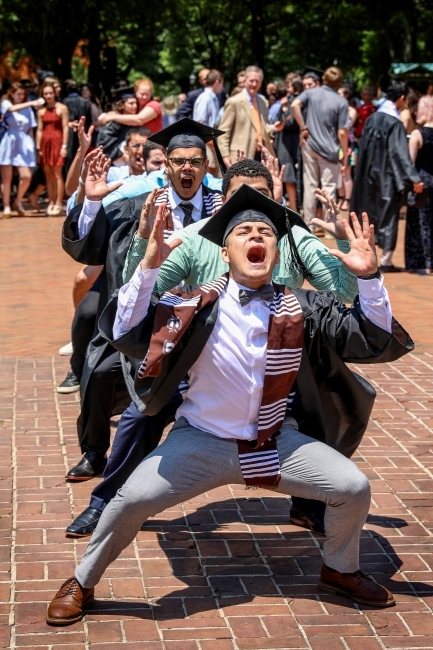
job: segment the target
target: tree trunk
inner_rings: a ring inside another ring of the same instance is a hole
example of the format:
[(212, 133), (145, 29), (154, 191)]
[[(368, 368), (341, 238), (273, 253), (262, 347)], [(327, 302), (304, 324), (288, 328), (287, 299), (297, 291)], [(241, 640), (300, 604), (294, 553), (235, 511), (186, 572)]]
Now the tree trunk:
[(252, 44), (253, 58), (256, 65), (263, 69), (265, 61), (265, 33), (264, 10), (264, 0), (251, 0), (252, 33)]
[(89, 60), (88, 79), (89, 83), (93, 85), (96, 95), (99, 96), (100, 92), (101, 75), (102, 71), (101, 60), (101, 42), (98, 21), (99, 23), (99, 14), (97, 13), (92, 16), (89, 27), (89, 42), (88, 46)]

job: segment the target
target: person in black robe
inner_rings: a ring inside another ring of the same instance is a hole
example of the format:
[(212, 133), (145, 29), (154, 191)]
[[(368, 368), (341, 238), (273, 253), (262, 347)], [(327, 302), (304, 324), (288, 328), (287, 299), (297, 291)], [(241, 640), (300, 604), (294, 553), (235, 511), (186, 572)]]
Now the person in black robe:
[(377, 112), (367, 119), (359, 145), (359, 157), (356, 167), (354, 187), (351, 203), (351, 210), (358, 214), (367, 212), (371, 221), (375, 225), (376, 243), (383, 249), (380, 264), (382, 273), (401, 271), (392, 264), (392, 256), (396, 246), (398, 230), (399, 211), (402, 193), (406, 189), (413, 189), (415, 193), (422, 192), (423, 186), (420, 177), (410, 157), (405, 129), (397, 114), (405, 106), (408, 88), (403, 82), (393, 81), (387, 90), (387, 99)]
[[(199, 234), (222, 248), (222, 258), (228, 263), (230, 272), (190, 293), (176, 289), (161, 296), (152, 293), (152, 285), (162, 263), (180, 241), (164, 242), (165, 204), (160, 204), (145, 256), (131, 281), (122, 290), (122, 300), (112, 299), (100, 322), (101, 333), (125, 355), (143, 358), (135, 383), (148, 412), (155, 415), (167, 404), (182, 377), (191, 377), (186, 397), (178, 412), (175, 426), (162, 445), (141, 463), (105, 509), (80, 564), (49, 605), (45, 621), (51, 625), (70, 625), (80, 620), (94, 599), (94, 589), (109, 566), (134, 539), (144, 520), (210, 490), (232, 483), (275, 490), (282, 494), (316, 497), (326, 504), (326, 524), (329, 534), (324, 542), (319, 587), (373, 607), (389, 607), (396, 604), (391, 593), (359, 570), (359, 542), (370, 504), (370, 485), (356, 465), (321, 441), (322, 407), (315, 398), (321, 384), (320, 372), (311, 372), (320, 350), (324, 376), (333, 378), (328, 388), (321, 387), (336, 411), (327, 410), (328, 423), (334, 439), (355, 434), (345, 419), (346, 398), (352, 391), (345, 379), (351, 372), (344, 363), (373, 363), (394, 361), (413, 349), (413, 341), (391, 314), (387, 293), (380, 282), (374, 242), (374, 231), (364, 213), (361, 225), (353, 214), (353, 233), (347, 221), (345, 227), (350, 240), (350, 253), (334, 252), (359, 279), (359, 295), (350, 309), (336, 300), (333, 294), (299, 289), (292, 291), (271, 281), (279, 256), (276, 242), (288, 232), (285, 208), (244, 183), (213, 218), (200, 229)], [(299, 430), (299, 413), (287, 408), (288, 397), (295, 391), (305, 411), (311, 415), (309, 434)], [(352, 421), (356, 429), (357, 409), (363, 414), (362, 390), (354, 390)], [(244, 377), (254, 376), (261, 396), (251, 397)]]
[[(69, 123), (77, 123), (81, 117), (85, 117), (85, 130), (87, 132), (92, 123), (91, 106), (90, 102), (79, 95), (77, 84), (73, 79), (67, 79), (64, 84), (66, 95), (62, 102), (68, 107), (69, 113)], [(69, 127), (68, 151), (64, 169), (66, 176), (71, 165), (79, 146), (77, 127)]]
[[(126, 257), (133, 238), (139, 227), (143, 206), (152, 193), (148, 192), (130, 199), (120, 199), (110, 204), (106, 210), (102, 205), (102, 199), (123, 183), (117, 182), (108, 187), (106, 183), (109, 162), (104, 163), (105, 157), (101, 152), (92, 162), (86, 181), (86, 200), (72, 209), (63, 226), (63, 249), (75, 260), (84, 264), (104, 266), (100, 279), (101, 283), (98, 310), (99, 316), (114, 292), (123, 285), (122, 273)], [(110, 416), (121, 413), (129, 406), (131, 399), (124, 380), (124, 373), (119, 353), (96, 333), (88, 348), (80, 384), (81, 398), (81, 410), (77, 423), (78, 437), (83, 456), (79, 463), (67, 472), (67, 479), (78, 481), (90, 479), (105, 468), (107, 451), (110, 445)], [(168, 184), (163, 192), (171, 192), (175, 185), (180, 196), (184, 192), (185, 211), (194, 208), (187, 199), (193, 198), (201, 186), (202, 198), (200, 218), (209, 217), (221, 203), (221, 192), (206, 187), (202, 182), (207, 169), (206, 163), (198, 169), (184, 166), (176, 167), (172, 164), (167, 167)], [(197, 148), (205, 153), (205, 140), (210, 140), (220, 131), (195, 123), (191, 119), (173, 124), (169, 129), (175, 129), (177, 136), (171, 139), (175, 146), (170, 151), (172, 156), (182, 148)], [(178, 185), (185, 182), (179, 178), (187, 175), (192, 182), (191, 188), (184, 190)], [(187, 215), (181, 205), (185, 220), (192, 219), (192, 214)], [(87, 230), (83, 225), (83, 219), (88, 221)]]

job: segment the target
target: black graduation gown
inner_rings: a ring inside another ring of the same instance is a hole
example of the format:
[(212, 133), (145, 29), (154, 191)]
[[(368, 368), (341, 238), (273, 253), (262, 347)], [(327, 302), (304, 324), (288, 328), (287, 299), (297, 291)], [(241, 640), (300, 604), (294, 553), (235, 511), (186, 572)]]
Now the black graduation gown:
[(131, 127), (111, 121), (99, 129), (97, 135), (97, 146), (103, 146), (103, 153), (113, 161), (122, 156), (124, 152), (120, 148), (120, 146), (125, 139), (127, 133)]
[[(296, 382), (296, 388), (304, 420), (301, 430), (312, 437), (326, 443), (349, 458), (358, 446), (367, 427), (376, 394), (374, 389), (366, 380), (350, 370), (345, 363), (369, 364), (394, 361), (412, 350), (414, 345), (410, 337), (396, 320), (392, 320), (392, 333), (387, 332), (371, 322), (361, 311), (358, 297), (351, 309), (337, 301), (333, 292), (320, 292), (298, 289), (293, 291), (303, 309), (305, 338), (301, 363)], [(160, 375), (154, 379), (136, 380), (135, 387), (146, 406), (143, 412), (153, 415), (160, 411), (169, 400), (201, 352), (217, 320), (218, 305), (218, 301), (198, 313), (188, 330), (172, 351), (165, 357)], [(131, 359), (144, 359), (149, 345), (158, 298), (154, 293), (147, 316), (139, 324), (117, 340), (112, 342), (112, 332), (117, 306), (117, 296), (112, 299), (99, 320), (100, 333), (115, 347)], [(230, 398), (229, 394), (226, 400), (229, 408)]]
[[(127, 254), (138, 227), (142, 207), (150, 191), (132, 198), (116, 200), (105, 209), (102, 205), (87, 235), (81, 239), (78, 238), (78, 220), (83, 204), (75, 206), (64, 222), (62, 240), (63, 249), (75, 260), (83, 264), (105, 266), (100, 276), (101, 286), (97, 317), (99, 317), (113, 293), (124, 284), (122, 276)], [(80, 385), (82, 404), (84, 401), (88, 382), (92, 372), (106, 353), (109, 345), (96, 329), (95, 335), (89, 345)], [(131, 398), (125, 386), (120, 383), (111, 415), (122, 413), (129, 406)], [(203, 186), (203, 196), (220, 192)], [(208, 217), (203, 201), (202, 219)], [(128, 371), (124, 365), (124, 373)]]
[(363, 211), (367, 212), (371, 222), (375, 225), (376, 242), (382, 249), (395, 250), (397, 237), (399, 209), (402, 191), (420, 180), (418, 173), (410, 158), (406, 134), (403, 124), (399, 119), (385, 113), (376, 112), (367, 119), (359, 145), (359, 156), (355, 171), (355, 180), (350, 209), (360, 216)]

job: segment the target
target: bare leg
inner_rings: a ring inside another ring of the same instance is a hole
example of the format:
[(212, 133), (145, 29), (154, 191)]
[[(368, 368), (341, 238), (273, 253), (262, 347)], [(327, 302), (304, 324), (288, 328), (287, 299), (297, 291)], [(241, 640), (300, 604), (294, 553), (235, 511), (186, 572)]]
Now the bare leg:
[(54, 173), (56, 188), (56, 197), (55, 202), (56, 206), (62, 207), (62, 204), (64, 196), (64, 183), (62, 171), (62, 167), (57, 166), (53, 168)]
[(353, 189), (352, 168), (347, 165), (345, 169), (345, 173), (343, 181), (344, 190), (345, 194), (345, 199), (340, 207), (343, 210), (349, 210), (350, 206), (350, 201)]
[(48, 199), (49, 201), (47, 212), (49, 214), (55, 203), (56, 197), (56, 183), (55, 178), (53, 172), (53, 167), (49, 165), (44, 165), (44, 171), (46, 178)]
[(5, 208), (10, 208), (10, 200), (11, 188), (13, 173), (13, 169), (11, 165), (0, 165), (1, 173), (1, 187), (3, 202)]
[(20, 166), (18, 169), (20, 179), (17, 193), (16, 202), (19, 207), (21, 207), (21, 203), (28, 188), (29, 188), (31, 180), (31, 171), (29, 167)]
[(32, 193), (30, 193), (28, 197), (33, 209), (37, 211), (39, 210), (39, 205), (38, 201), (39, 197), (45, 189), (45, 185), (39, 184), (36, 188)]
[(297, 211), (296, 196), (296, 184), (294, 183), (288, 183), (286, 182), (285, 184), (287, 196), (288, 196), (290, 207), (292, 210)]

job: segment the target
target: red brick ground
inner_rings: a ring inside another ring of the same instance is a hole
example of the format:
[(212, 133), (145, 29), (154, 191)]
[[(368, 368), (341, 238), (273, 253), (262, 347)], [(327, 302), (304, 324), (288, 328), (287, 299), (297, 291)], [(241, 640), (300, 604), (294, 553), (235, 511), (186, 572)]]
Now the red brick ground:
[(289, 501), (265, 491), (250, 493), (238, 485), (219, 489), (155, 517), (108, 570), (97, 589), (97, 605), (82, 623), (63, 629), (48, 628), (44, 622), (45, 606), (64, 579), (71, 574), (87, 543), (64, 539), (64, 528), (87, 503), (94, 481), (72, 487), (64, 482), (65, 469), (77, 459), (75, 421), (78, 411), (78, 395), (59, 396), (54, 389), (67, 370), (68, 360), (57, 356), (57, 347), (67, 342), (72, 310), (70, 288), (76, 265), (59, 250), (60, 219), (14, 219), (0, 222), (0, 280), (2, 288), (0, 390), (0, 647), (52, 650), (267, 650), (275, 649), (358, 650), (433, 648), (433, 389), (432, 382), (433, 348), (431, 335), (433, 279), (406, 275), (387, 277), (394, 312), (418, 342), (418, 351), (395, 364), (356, 368), (377, 388), (378, 396), (372, 420), (356, 460), (372, 481), (373, 500), (362, 540), (362, 566), (395, 592), (398, 606), (382, 612), (356, 606), (346, 599), (319, 594), (316, 584), (320, 563), (320, 539), (287, 524)]

